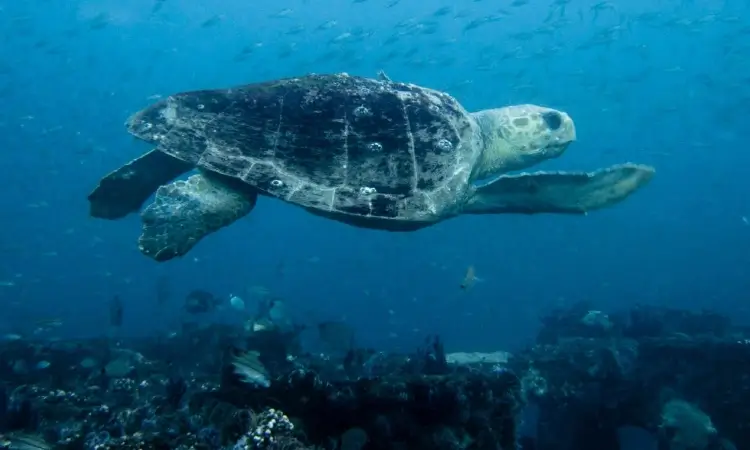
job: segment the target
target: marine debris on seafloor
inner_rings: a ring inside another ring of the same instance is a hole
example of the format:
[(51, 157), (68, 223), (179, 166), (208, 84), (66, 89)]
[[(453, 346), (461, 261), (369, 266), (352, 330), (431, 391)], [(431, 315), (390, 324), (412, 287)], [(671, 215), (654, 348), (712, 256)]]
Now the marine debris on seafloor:
[[(259, 332), (248, 332), (242, 327), (215, 324), (187, 330), (167, 340), (156, 337), (124, 338), (112, 349), (111, 338), (53, 342), (23, 339), (0, 342), (0, 449), (29, 450), (113, 450), (117, 449), (236, 450), (262, 449), (379, 450), (384, 449), (465, 450), (583, 450), (618, 449), (618, 429), (637, 424), (663, 448), (747, 449), (750, 441), (750, 387), (744, 380), (750, 369), (750, 329), (733, 325), (722, 315), (646, 307), (610, 314), (582, 304), (547, 315), (534, 344), (514, 352), (447, 352), (443, 340), (432, 335), (412, 353), (391, 353), (353, 346), (344, 354), (304, 353), (299, 333), (276, 325)], [(525, 422), (527, 405), (538, 411), (536, 421)], [(268, 304), (258, 312), (269, 322), (281, 313), (270, 314)], [(337, 324), (335, 332), (348, 340), (348, 332)], [(30, 370), (43, 360), (45, 370)], [(26, 371), (17, 371), (18, 361), (23, 361)]]

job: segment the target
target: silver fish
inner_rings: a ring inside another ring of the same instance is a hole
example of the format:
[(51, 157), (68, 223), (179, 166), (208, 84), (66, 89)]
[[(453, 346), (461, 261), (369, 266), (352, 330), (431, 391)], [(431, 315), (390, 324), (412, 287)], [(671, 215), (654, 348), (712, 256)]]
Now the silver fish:
[(232, 363), (235, 369), (235, 373), (239, 376), (242, 381), (249, 384), (267, 388), (271, 385), (269, 375), (266, 369), (259, 359), (259, 353), (255, 351), (250, 351), (234, 357)]

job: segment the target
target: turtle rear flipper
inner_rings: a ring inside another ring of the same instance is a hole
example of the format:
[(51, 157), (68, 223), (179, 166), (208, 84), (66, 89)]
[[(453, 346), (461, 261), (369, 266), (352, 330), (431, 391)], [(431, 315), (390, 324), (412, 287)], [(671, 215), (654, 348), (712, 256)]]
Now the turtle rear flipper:
[(547, 172), (525, 173), (517, 175), (504, 175), (487, 185), (477, 188), (474, 194), (465, 207), (463, 213), (478, 214), (523, 213), (527, 214), (544, 213), (583, 214), (589, 211), (603, 208), (616, 204), (650, 181), (656, 171), (649, 166), (626, 163), (590, 172)]
[(189, 177), (187, 180), (179, 180), (158, 188), (153, 202), (145, 208), (141, 214), (143, 225), (138, 247), (142, 253), (160, 262), (183, 256), (205, 236), (230, 224), (249, 213), (253, 208), (257, 199), (257, 193), (247, 186), (233, 186), (232, 180), (220, 179), (221, 175), (210, 173), (201, 173)]
[(194, 166), (157, 150), (152, 150), (105, 176), (88, 196), (90, 204), (90, 215), (95, 218), (112, 219), (118, 219), (139, 210), (142, 204), (156, 191), (158, 187), (191, 170)]

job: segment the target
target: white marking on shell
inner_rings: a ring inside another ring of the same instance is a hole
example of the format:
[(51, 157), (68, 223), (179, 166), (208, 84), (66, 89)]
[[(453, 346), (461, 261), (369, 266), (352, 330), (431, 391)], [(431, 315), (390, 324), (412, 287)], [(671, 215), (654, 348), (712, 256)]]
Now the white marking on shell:
[(409, 141), (408, 149), (412, 162), (412, 192), (417, 191), (418, 181), (418, 171), (414, 137), (406, 106), (405, 100), (413, 97), (412, 93), (407, 93), (399, 91), (397, 94), (398, 98), (402, 101), (402, 110), (407, 129), (407, 134)]
[(410, 92), (401, 91), (397, 91), (396, 93), (398, 98), (403, 102), (405, 101), (413, 98), (413, 94)]
[(434, 200), (428, 192), (424, 192), (427, 201), (426, 202), (428, 208), (432, 214), (437, 214), (437, 208)]
[(281, 180), (275, 179), (273, 180), (272, 180), (270, 184), (275, 187), (279, 187), (283, 186), (283, 182)]
[(448, 140), (443, 138), (444, 139), (440, 139), (437, 143), (437, 146), (440, 150), (445, 151), (451, 150), (453, 147), (452, 143)]
[(363, 105), (360, 105), (354, 109), (354, 113), (355, 117), (369, 117), (373, 115), (372, 111), (368, 108)]
[(256, 162), (255, 161), (251, 161), (251, 163), (247, 169), (246, 171), (241, 174), (240, 179), (245, 180), (249, 179), (249, 176), (253, 169), (256, 164)]
[[(344, 155), (344, 160), (342, 164), (344, 171), (344, 179), (343, 184), (348, 184), (348, 170), (349, 154), (349, 150), (348, 139), (350, 131), (349, 122), (346, 113), (344, 115), (344, 126), (343, 135), (344, 141), (343, 145)], [(335, 198), (335, 192), (334, 195)]]
[(272, 155), (275, 159), (276, 152), (278, 148), (278, 144), (283, 120), (284, 97), (282, 96), (280, 100), (278, 124), (275, 134), (272, 152)]
[(367, 145), (368, 150), (372, 151), (373, 152), (381, 152), (383, 149), (383, 145), (378, 142), (372, 142)]
[(289, 201), (290, 201), (294, 194), (300, 190), (301, 190), (303, 184), (299, 183), (295, 185), (294, 185), (287, 196), (286, 195), (286, 200)]
[(433, 105), (438, 106), (442, 106), (444, 102), (443, 101), (439, 96), (434, 93), (428, 91), (427, 93), (426, 91), (426, 95), (428, 99)]
[(333, 211), (336, 197), (336, 192), (338, 188), (336, 187), (334, 187), (331, 192), (331, 198), (329, 203), (329, 207), (328, 209), (329, 211)]
[(161, 118), (163, 118), (168, 125), (173, 125), (177, 118), (177, 103), (174, 97), (169, 96), (166, 100), (166, 104), (161, 110), (159, 114)]

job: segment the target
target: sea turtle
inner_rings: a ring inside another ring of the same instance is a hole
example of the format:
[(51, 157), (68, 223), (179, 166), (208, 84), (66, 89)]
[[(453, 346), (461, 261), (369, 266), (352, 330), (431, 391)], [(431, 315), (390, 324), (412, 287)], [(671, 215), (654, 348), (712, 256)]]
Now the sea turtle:
[[(652, 179), (652, 167), (628, 163), (588, 172), (545, 172), (508, 174), (561, 155), (576, 136), (574, 123), (566, 113), (537, 105), (516, 105), (470, 113), (450, 94), (407, 83), (395, 82), (382, 75), (378, 79), (340, 74), (302, 76), (223, 89), (184, 92), (167, 97), (132, 115), (125, 125), (133, 135), (157, 147), (104, 177), (89, 197), (91, 216), (116, 220), (136, 211), (155, 192), (154, 201), (141, 212), (143, 227), (139, 242), (140, 251), (159, 262), (185, 255), (200, 239), (248, 214), (254, 208), (258, 194), (269, 195), (304, 208), (312, 213), (359, 227), (395, 231), (414, 231), (462, 214), (543, 213), (583, 213), (615, 204)], [(193, 170), (198, 170), (186, 179), (173, 180)]]

